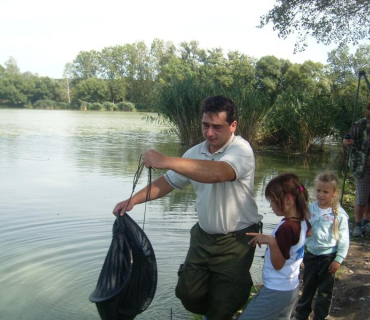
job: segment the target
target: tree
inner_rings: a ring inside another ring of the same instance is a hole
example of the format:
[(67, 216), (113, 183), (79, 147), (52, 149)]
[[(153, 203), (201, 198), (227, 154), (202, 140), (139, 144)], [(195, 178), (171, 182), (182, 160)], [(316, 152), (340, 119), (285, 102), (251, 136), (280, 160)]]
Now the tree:
[(128, 95), (128, 100), (134, 102), (149, 103), (149, 95), (153, 88), (153, 81), (154, 77), (152, 68), (150, 60), (149, 50), (143, 41), (135, 43), (131, 45), (126, 45), (126, 58), (129, 63), (128, 68), (130, 70), (129, 75), (129, 79), (131, 80), (131, 84), (130, 91)]
[(200, 63), (204, 62), (206, 59), (206, 52), (205, 50), (200, 48), (198, 42), (193, 40), (194, 41), (186, 42), (181, 42), (179, 51), (181, 59), (186, 62), (190, 65), (192, 70), (196, 70)]
[(271, 104), (273, 104), (279, 94), (282, 92), (284, 75), (287, 69), (291, 66), (291, 62), (288, 60), (279, 59), (274, 56), (264, 56), (257, 61), (256, 66), (256, 77), (257, 81), (255, 85), (258, 91), (269, 97)]
[(27, 103), (27, 94), (28, 90), (25, 88), (27, 87), (26, 82), (22, 76), (18, 74), (6, 74), (4, 77), (0, 78), (0, 101), (3, 103), (13, 105), (22, 105)]
[(73, 66), (70, 62), (66, 64), (63, 73), (63, 75), (65, 82), (64, 86), (66, 90), (66, 94), (67, 100), (69, 104), (71, 103), (70, 92), (70, 79), (72, 78), (73, 72)]
[(274, 26), (273, 29), (278, 31), (278, 36), (285, 39), (289, 35), (298, 32), (298, 37), (294, 51), (303, 51), (307, 46), (306, 40), (308, 34), (316, 39), (318, 43), (329, 44), (333, 42), (338, 44), (343, 43), (347, 43), (358, 44), (359, 40), (370, 39), (370, 0), (314, 0), (277, 0), (277, 4), (265, 15), (261, 17), (260, 28), (272, 22)]
[(55, 94), (57, 86), (57, 82), (55, 80), (48, 77), (38, 77), (34, 75), (29, 76), (23, 76), (22, 83), (23, 81), (23, 92), (27, 95), (27, 99), (29, 103), (34, 103), (39, 100), (56, 100), (56, 94)]
[(88, 52), (86, 51), (81, 51), (73, 61), (73, 73), (75, 78), (82, 79), (87, 79), (91, 77), (98, 77), (99, 73), (99, 52), (95, 51), (96, 50), (92, 50)]
[(5, 75), (5, 73), (6, 69), (0, 64), (0, 78)]
[(78, 83), (75, 88), (75, 97), (76, 99), (88, 102), (96, 102), (100, 103), (101, 102), (108, 101), (110, 94), (108, 84), (105, 80), (101, 79), (93, 78), (88, 78), (90, 79), (83, 80)]
[(107, 80), (110, 92), (110, 101), (114, 103), (118, 101), (124, 100), (126, 93), (126, 86), (124, 77), (126, 64), (124, 60), (124, 47), (120, 46), (116, 46), (114, 47), (107, 47), (103, 49), (100, 55), (100, 68), (102, 77)]
[(126, 44), (122, 46), (111, 48), (111, 54), (108, 54), (107, 50), (103, 49), (103, 59), (108, 58), (108, 62), (107, 66), (104, 66), (104, 70), (109, 70), (118, 75), (121, 82), (116, 84), (123, 86), (126, 91), (126, 99), (134, 102), (149, 103), (149, 95), (152, 90), (154, 77), (150, 57), (149, 50), (143, 41), (142, 41), (131, 44)]
[(230, 71), (232, 75), (233, 81), (233, 88), (241, 88), (245, 87), (249, 85), (254, 85), (255, 81), (255, 59), (248, 56), (237, 51), (232, 51), (227, 54), (228, 60), (227, 67)]
[(309, 60), (301, 64), (294, 64), (289, 67), (285, 74), (284, 79), (284, 85), (285, 89), (292, 88), (296, 92), (296, 96), (299, 96), (304, 93), (307, 96), (324, 95), (328, 95), (331, 91), (331, 87), (332, 83), (330, 78), (326, 67), (320, 63)]
[(202, 82), (206, 82), (214, 84), (220, 87), (231, 87), (233, 83), (233, 79), (231, 75), (231, 71), (228, 67), (228, 62), (223, 53), (222, 49), (216, 48), (203, 53), (202, 60), (187, 61), (193, 70), (201, 76)]
[(162, 69), (164, 66), (169, 64), (172, 59), (176, 57), (176, 48), (174, 44), (172, 42), (168, 41), (166, 42), (162, 40), (158, 39), (154, 39), (151, 45), (150, 52), (152, 68), (154, 73), (154, 77), (157, 79), (158, 75), (161, 73)]
[(359, 71), (365, 71), (369, 76), (370, 68), (370, 45), (360, 45), (357, 49), (354, 55), (354, 69), (357, 75)]
[[(355, 106), (359, 71), (370, 72), (370, 45), (363, 45), (359, 46), (354, 54), (351, 54), (347, 45), (341, 45), (336, 49), (331, 51), (328, 55), (328, 60), (330, 71), (330, 76), (333, 82), (332, 93), (333, 106), (334, 106), (332, 114), (337, 134), (341, 138), (346, 131), (350, 128), (353, 116), (353, 110)], [(360, 82), (357, 113), (355, 119), (363, 117), (363, 109), (369, 99), (369, 90), (363, 81)]]
[(9, 57), (9, 59), (4, 63), (6, 68), (6, 71), (11, 74), (20, 74), (20, 70), (14, 57)]
[(334, 86), (336, 88), (351, 81), (356, 80), (356, 73), (354, 68), (353, 57), (350, 53), (348, 45), (339, 45), (338, 48), (328, 53), (328, 63), (332, 80), (333, 80)]

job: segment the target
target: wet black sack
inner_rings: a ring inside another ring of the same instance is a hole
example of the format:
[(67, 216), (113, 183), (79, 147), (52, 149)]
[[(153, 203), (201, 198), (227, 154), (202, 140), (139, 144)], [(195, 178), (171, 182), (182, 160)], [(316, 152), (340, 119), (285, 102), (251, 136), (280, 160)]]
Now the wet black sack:
[(96, 303), (99, 314), (102, 320), (130, 320), (135, 318), (137, 314), (141, 313), (147, 309), (154, 297), (157, 284), (157, 268), (155, 256), (153, 248), (148, 238), (144, 232), (130, 216), (126, 213), (123, 217), (118, 216), (115, 221), (113, 227), (113, 234), (112, 241), (99, 277), (96, 288), (89, 297), (90, 301)]

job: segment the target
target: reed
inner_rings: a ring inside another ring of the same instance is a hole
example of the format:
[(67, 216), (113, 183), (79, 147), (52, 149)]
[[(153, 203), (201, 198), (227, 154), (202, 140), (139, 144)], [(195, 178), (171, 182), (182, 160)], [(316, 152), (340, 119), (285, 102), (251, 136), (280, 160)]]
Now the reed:
[(201, 102), (206, 97), (215, 93), (215, 88), (207, 84), (201, 83), (195, 76), (187, 76), (183, 79), (176, 79), (156, 87), (153, 104), (162, 116), (172, 124), (172, 131), (179, 136), (182, 145), (187, 146), (192, 146), (202, 141), (201, 124), (201, 112), (200, 108)]

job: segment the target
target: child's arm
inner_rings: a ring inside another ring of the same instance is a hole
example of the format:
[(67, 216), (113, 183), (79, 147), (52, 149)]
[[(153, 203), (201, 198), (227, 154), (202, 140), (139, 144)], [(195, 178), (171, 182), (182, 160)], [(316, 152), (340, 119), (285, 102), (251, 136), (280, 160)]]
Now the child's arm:
[(344, 214), (340, 214), (338, 218), (338, 223), (339, 221), (338, 228), (339, 238), (337, 244), (337, 252), (336, 256), (334, 260), (335, 261), (339, 264), (340, 264), (344, 261), (343, 260), (347, 255), (349, 247), (349, 237), (348, 222), (348, 218)]
[(246, 235), (255, 237), (247, 244), (251, 245), (256, 246), (257, 243), (260, 248), (262, 243), (263, 244), (268, 244), (271, 252), (270, 256), (271, 258), (271, 262), (275, 270), (281, 270), (284, 265), (286, 261), (286, 260), (282, 254), (280, 249), (276, 240), (273, 236), (257, 233), (246, 233)]

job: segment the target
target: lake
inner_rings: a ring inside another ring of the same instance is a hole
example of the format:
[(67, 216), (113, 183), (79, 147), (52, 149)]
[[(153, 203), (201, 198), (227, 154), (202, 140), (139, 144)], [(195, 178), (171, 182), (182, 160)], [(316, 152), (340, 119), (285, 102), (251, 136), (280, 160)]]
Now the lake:
[[(172, 156), (181, 156), (185, 150), (179, 143), (178, 138), (168, 133), (166, 127), (147, 122), (144, 118), (150, 114), (144, 113), (90, 112), (54, 110), (0, 109), (0, 319), (48, 320), (53, 319), (89, 320), (100, 319), (94, 304), (89, 302), (88, 297), (95, 287), (106, 255), (110, 245), (114, 218), (112, 210), (116, 203), (129, 197), (132, 191), (133, 180), (141, 153), (151, 148)], [(171, 309), (173, 319), (190, 319), (191, 315), (182, 306), (174, 294), (179, 264), (183, 263), (189, 243), (189, 230), (197, 220), (192, 189), (188, 187), (181, 192), (175, 191), (163, 198), (149, 203), (136, 206), (129, 214), (142, 227), (145, 212), (145, 231), (154, 248), (158, 266), (158, 285), (155, 297), (149, 308), (136, 319), (171, 319)], [(307, 188), (312, 192), (312, 181), (318, 171), (336, 168), (338, 164), (337, 152), (326, 153), (309, 159), (295, 155), (287, 155), (276, 152), (263, 153), (256, 152), (257, 167), (255, 185), (255, 194), (260, 213), (264, 215), (264, 233), (270, 233), (279, 220), (272, 212), (263, 195), (265, 186), (270, 179), (279, 173), (292, 171), (298, 174)], [(254, 282), (260, 282), (264, 248), (257, 250), (252, 269)], [(146, 184), (148, 176), (145, 168), (135, 190), (143, 188)], [(164, 173), (159, 170), (155, 170), (153, 179)]]

